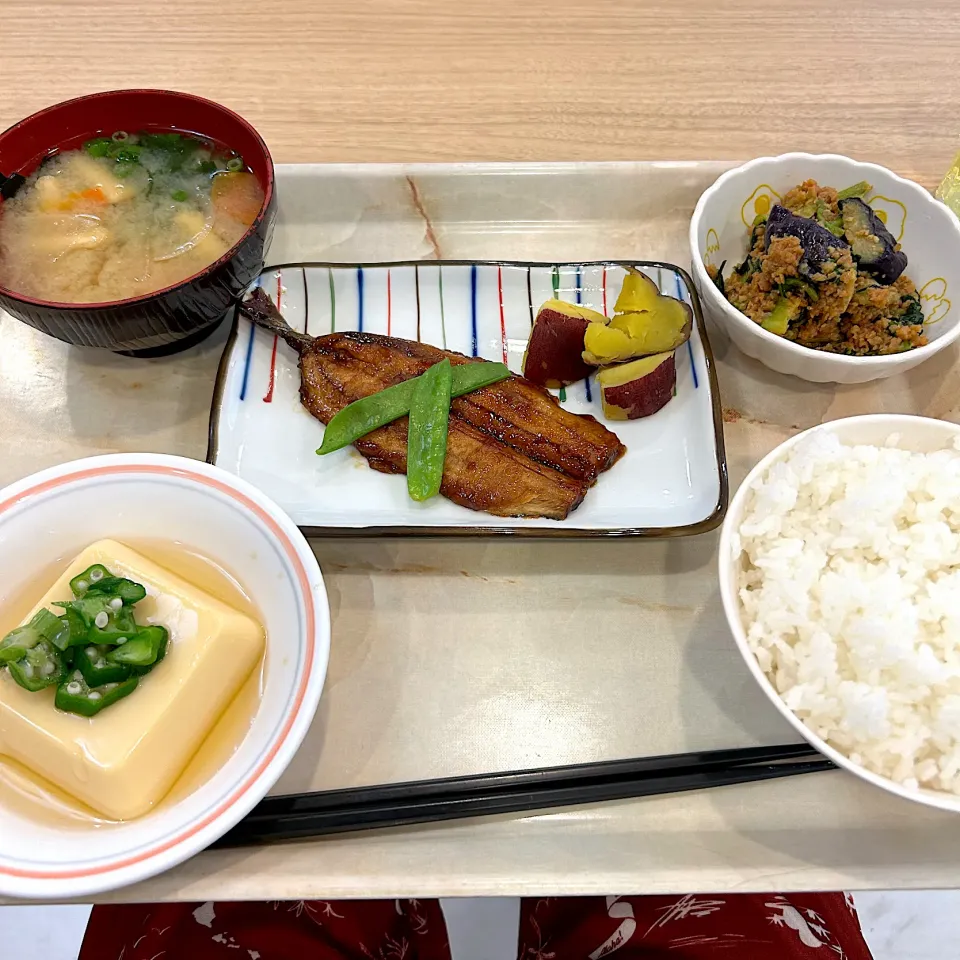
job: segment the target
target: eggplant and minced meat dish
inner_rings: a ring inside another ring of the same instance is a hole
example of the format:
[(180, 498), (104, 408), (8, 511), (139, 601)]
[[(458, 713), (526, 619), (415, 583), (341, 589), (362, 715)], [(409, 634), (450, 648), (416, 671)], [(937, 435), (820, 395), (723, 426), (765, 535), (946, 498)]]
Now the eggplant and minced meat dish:
[(925, 345), (922, 305), (913, 281), (904, 274), (908, 257), (863, 197), (871, 188), (865, 181), (840, 191), (808, 179), (786, 193), (767, 215), (758, 216), (751, 227), (750, 248), (744, 260), (724, 278), (724, 265), (707, 269), (727, 301), (766, 330), (813, 349), (852, 356), (889, 355)]

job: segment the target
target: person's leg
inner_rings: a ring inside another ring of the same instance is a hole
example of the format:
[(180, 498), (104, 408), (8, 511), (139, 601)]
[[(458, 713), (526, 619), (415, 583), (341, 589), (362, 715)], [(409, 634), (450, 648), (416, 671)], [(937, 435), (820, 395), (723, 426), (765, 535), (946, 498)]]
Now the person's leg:
[(715, 955), (743, 960), (870, 960), (871, 955), (862, 935), (851, 896), (840, 893), (816, 893), (812, 894), (702, 895), (632, 897), (527, 899), (522, 902), (518, 960), (596, 960), (616, 954), (616, 960), (668, 958), (672, 960), (697, 960)]
[(438, 900), (392, 900), (388, 901), (339, 901), (227, 902), (114, 905), (94, 906), (78, 960), (152, 960), (158, 956), (175, 960), (373, 960), (450, 960), (446, 929)]

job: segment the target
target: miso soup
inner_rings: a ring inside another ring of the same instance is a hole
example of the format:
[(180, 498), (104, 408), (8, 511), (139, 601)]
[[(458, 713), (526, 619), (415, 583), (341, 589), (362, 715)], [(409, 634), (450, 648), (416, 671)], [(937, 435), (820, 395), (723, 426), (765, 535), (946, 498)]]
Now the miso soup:
[(183, 132), (143, 132), (134, 135), (121, 132), (88, 141), (81, 148), (51, 156), (0, 208), (0, 283), (13, 291), (44, 300), (78, 303), (93, 303), (138, 297), (179, 283), (217, 260), (239, 241), (258, 216), (264, 199), (263, 188), (240, 156), (210, 141)]

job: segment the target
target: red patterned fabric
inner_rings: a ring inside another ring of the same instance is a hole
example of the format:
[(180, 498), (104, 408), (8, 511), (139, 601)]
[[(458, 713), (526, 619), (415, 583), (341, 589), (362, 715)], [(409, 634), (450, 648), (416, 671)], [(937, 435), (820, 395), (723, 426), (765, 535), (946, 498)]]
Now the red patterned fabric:
[(870, 960), (871, 955), (861, 933), (852, 897), (839, 893), (785, 895), (698, 895), (524, 900), (522, 905), (518, 960), (597, 960), (611, 956), (619, 960), (699, 960), (704, 957), (731, 960)]
[(94, 906), (78, 960), (450, 960), (446, 929), (438, 900), (392, 900), (370, 901), (221, 902)]
[[(517, 960), (598, 960), (616, 955), (616, 960), (669, 958), (679, 960), (870, 960), (851, 897), (837, 893), (786, 895), (695, 895), (663, 897), (550, 898), (522, 901)], [(113, 905), (94, 907), (78, 960), (451, 960), (445, 925), (438, 901), (393, 900), (389, 901), (309, 901), (232, 903)]]

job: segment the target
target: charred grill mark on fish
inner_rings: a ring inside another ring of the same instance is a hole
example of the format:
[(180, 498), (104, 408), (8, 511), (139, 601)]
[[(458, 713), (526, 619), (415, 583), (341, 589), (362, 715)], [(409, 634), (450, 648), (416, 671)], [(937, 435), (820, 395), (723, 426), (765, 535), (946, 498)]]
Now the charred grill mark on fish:
[[(626, 452), (618, 438), (593, 418), (565, 412), (550, 393), (516, 375), (453, 401), (441, 494), (460, 505), (500, 516), (565, 518), (580, 502), (599, 474), (610, 467)], [(418, 375), (445, 356), (454, 364), (482, 361), (416, 342), (367, 333), (343, 332), (314, 338), (290, 329), (265, 292), (258, 288), (241, 306), (242, 315), (283, 339), (300, 355), (301, 400), (310, 413), (325, 423), (351, 402)], [(373, 469), (388, 473), (405, 473), (407, 421), (406, 417), (371, 433), (354, 444)]]

